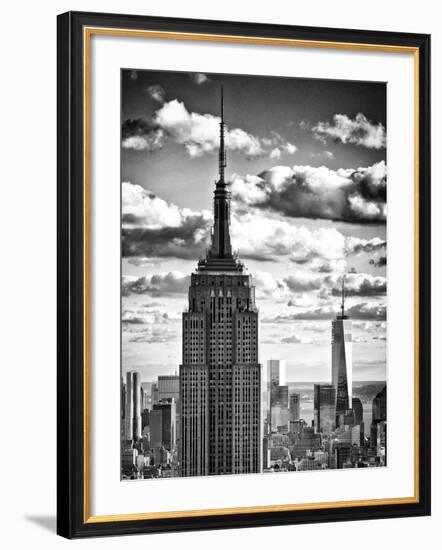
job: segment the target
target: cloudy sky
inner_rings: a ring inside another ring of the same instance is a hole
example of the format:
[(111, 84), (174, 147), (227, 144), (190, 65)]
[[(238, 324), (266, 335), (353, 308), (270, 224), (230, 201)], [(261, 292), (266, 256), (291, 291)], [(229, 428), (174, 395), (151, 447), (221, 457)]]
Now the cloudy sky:
[(121, 170), (122, 194), (122, 291), (123, 369), (137, 368), (145, 381), (176, 371), (181, 360), (181, 314), (185, 306), (190, 275), (207, 246), (212, 218), (212, 200), (217, 171), (220, 84), (224, 84), (227, 158), (227, 174), (232, 190), (232, 243), (254, 278), (260, 317), (260, 359), (263, 364), (269, 358), (287, 359), (289, 381), (327, 381), (330, 377), (331, 348), (330, 343), (331, 320), (338, 312), (342, 274), (347, 272), (347, 311), (353, 320), (354, 380), (385, 380), (386, 348), (386, 89), (383, 83), (371, 83), (127, 70), (122, 72), (122, 121)]

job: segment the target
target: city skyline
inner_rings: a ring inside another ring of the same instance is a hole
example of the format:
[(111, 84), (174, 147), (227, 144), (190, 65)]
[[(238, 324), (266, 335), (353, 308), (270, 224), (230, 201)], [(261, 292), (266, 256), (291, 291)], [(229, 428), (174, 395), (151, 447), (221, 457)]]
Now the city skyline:
[[(378, 84), (184, 73), (140, 72), (132, 70), (122, 72), (122, 309), (121, 476), (131, 479), (386, 466), (386, 164), (385, 85)], [(194, 86), (201, 97), (198, 109), (205, 108), (217, 86), (219, 107), (216, 113), (190, 110), (189, 90)], [(297, 111), (290, 93), (310, 89), (312, 97), (302, 101), (304, 118), (296, 120), (281, 116), (286, 109)], [(271, 89), (280, 103), (276, 112), (258, 112), (259, 103), (267, 104)], [(218, 166), (211, 184), (212, 205), (207, 206), (208, 161)], [(361, 111), (348, 111), (359, 87), (358, 110), (366, 106), (374, 121)], [(298, 393), (289, 384), (314, 381), (313, 387)], [(352, 381), (382, 380), (381, 385), (367, 383), (356, 392)], [(224, 104), (224, 85), (235, 97)], [(335, 113), (322, 120), (325, 105)], [(244, 103), (244, 88), (250, 100)], [(235, 109), (243, 102), (241, 114)]]

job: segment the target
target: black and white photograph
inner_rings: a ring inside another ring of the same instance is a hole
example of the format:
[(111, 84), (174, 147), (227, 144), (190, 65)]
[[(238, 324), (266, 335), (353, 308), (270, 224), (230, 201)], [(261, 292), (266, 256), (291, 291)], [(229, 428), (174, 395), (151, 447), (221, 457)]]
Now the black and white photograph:
[(442, 417), (442, 337), (442, 272), (441, 157), (442, 37), (438, 5), (427, 0), (412, 6), (373, 0), (369, 4), (316, 2), (141, 2), (133, 0), (34, 2), (27, 0), (2, 5), (2, 177), (2, 297), (3, 433), (0, 547), (9, 550), (63, 550), (76, 539), (79, 550), (145, 549), (147, 544), (181, 550), (273, 550), (288, 545), (297, 550), (341, 550), (346, 543), (363, 550), (434, 548), (442, 521), (442, 477), (436, 461), (442, 453), (438, 430)]
[(386, 267), (387, 263), (386, 220), (387, 144), (385, 83), (124, 69), (121, 73), (121, 341), (121, 480), (236, 474), (292, 472), (387, 466)]

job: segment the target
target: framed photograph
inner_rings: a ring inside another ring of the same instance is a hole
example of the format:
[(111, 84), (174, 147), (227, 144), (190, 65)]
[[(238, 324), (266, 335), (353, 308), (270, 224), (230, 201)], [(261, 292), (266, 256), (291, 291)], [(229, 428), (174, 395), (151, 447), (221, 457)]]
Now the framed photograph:
[(429, 35), (71, 12), (58, 16), (58, 533), (67, 538), (426, 515), (430, 514), (430, 39)]

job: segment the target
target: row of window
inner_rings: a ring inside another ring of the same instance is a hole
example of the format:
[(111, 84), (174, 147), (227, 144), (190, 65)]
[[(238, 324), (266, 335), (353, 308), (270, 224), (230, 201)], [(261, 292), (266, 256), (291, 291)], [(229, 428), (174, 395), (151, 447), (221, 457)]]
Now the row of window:
[(196, 286), (215, 286), (215, 281), (217, 286), (243, 286), (247, 287), (249, 283), (247, 278), (235, 278), (233, 279), (229, 277), (214, 279), (210, 278), (206, 280), (205, 278), (200, 277), (193, 279), (195, 280), (191, 282)]

